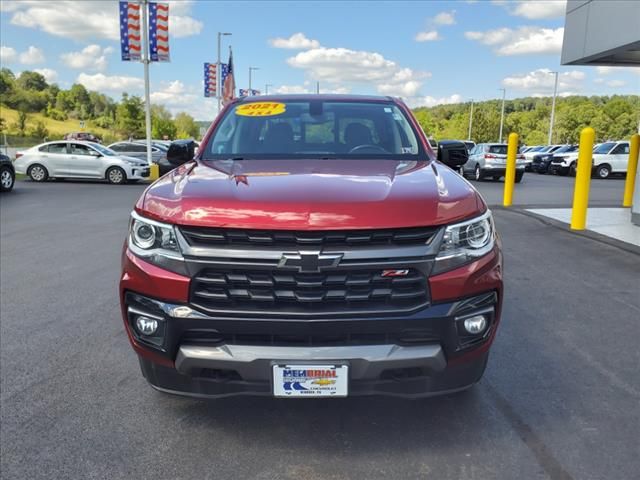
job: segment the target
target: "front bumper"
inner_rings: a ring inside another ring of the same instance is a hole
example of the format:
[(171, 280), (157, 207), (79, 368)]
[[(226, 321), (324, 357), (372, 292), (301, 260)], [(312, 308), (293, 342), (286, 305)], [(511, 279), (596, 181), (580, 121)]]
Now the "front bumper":
[(561, 175), (566, 175), (568, 174), (570, 170), (570, 166), (561, 164), (551, 163), (550, 163), (548, 167), (548, 173), (552, 174)]
[[(172, 273), (145, 262), (125, 250), (121, 283), (121, 298), (125, 326), (131, 342), (140, 359), (142, 372), (151, 385), (159, 390), (191, 396), (272, 395), (271, 367), (273, 362), (345, 364), (350, 366), (349, 395), (375, 394), (412, 397), (442, 394), (467, 388), (479, 380), (485, 368), (489, 350), (499, 323), (502, 297), (501, 254), (497, 245), (493, 252), (473, 263), (429, 279), (431, 304), (412, 314), (369, 318), (311, 319), (237, 317), (210, 316), (189, 307), (189, 278)], [(150, 344), (135, 331), (131, 309), (135, 312), (146, 311), (162, 320), (164, 339), (156, 345)], [(481, 311), (489, 316), (490, 327), (479, 337), (471, 340), (460, 333), (459, 321)], [(331, 344), (335, 340), (342, 344)]]
[(147, 166), (138, 167), (140, 166), (135, 166), (130, 168), (127, 174), (128, 178), (134, 180), (139, 180), (144, 179), (149, 177), (150, 173), (150, 168)]

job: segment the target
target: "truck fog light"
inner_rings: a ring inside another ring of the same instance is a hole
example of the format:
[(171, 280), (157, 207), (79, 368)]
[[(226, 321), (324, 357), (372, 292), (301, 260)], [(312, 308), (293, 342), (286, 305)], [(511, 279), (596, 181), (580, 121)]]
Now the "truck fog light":
[(157, 331), (158, 327), (158, 320), (144, 316), (138, 316), (136, 319), (136, 328), (140, 334), (147, 336), (153, 335)]
[(467, 332), (474, 335), (482, 333), (486, 329), (487, 325), (487, 321), (485, 315), (477, 315), (472, 317), (471, 317), (464, 320), (464, 327)]

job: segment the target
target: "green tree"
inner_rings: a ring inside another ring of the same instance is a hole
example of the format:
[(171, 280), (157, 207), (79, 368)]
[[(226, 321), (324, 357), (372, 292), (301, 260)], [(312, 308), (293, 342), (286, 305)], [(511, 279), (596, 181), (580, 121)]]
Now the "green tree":
[(180, 112), (175, 116), (174, 123), (177, 130), (177, 138), (199, 138), (199, 127), (192, 116), (184, 112)]
[(28, 117), (27, 113), (23, 110), (21, 110), (18, 114), (17, 124), (17, 128), (20, 135), (24, 137), (25, 133), (27, 125)]
[(38, 121), (32, 133), (33, 136), (44, 140), (49, 134), (48, 130), (45, 125), (43, 121)]
[(116, 127), (119, 133), (130, 138), (140, 138), (145, 136), (144, 127), (145, 117), (143, 103), (142, 99), (138, 96), (129, 97), (126, 93), (122, 95), (122, 99), (116, 110)]
[(15, 77), (13, 73), (10, 69), (6, 68), (2, 68), (0, 71), (0, 100), (3, 104), (6, 97), (14, 90), (15, 86)]
[(177, 133), (177, 129), (171, 117), (171, 113), (163, 106), (159, 105), (152, 105), (151, 109), (152, 129), (152, 137), (158, 139), (162, 139), (166, 137), (170, 139), (176, 138)]
[(74, 102), (71, 96), (69, 91), (61, 90), (56, 96), (55, 108), (63, 112), (68, 113), (72, 111), (74, 107)]
[(20, 75), (17, 80), (17, 85), (24, 90), (43, 91), (48, 87), (48, 85), (43, 75), (39, 73), (31, 71), (23, 71)]

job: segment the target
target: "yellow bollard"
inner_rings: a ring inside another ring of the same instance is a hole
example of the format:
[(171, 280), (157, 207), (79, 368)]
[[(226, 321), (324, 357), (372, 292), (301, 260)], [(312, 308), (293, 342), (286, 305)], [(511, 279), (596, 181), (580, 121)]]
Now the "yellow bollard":
[(579, 153), (575, 180), (574, 195), (571, 222), (571, 229), (576, 230), (584, 230), (586, 226), (586, 221), (588, 202), (590, 183), (592, 168), (592, 153), (595, 136), (594, 128), (588, 127), (583, 129), (580, 136)]
[(507, 207), (512, 205), (516, 170), (516, 158), (518, 147), (518, 133), (510, 133), (508, 139), (507, 162), (505, 176), (503, 202), (503, 206)]
[(628, 164), (625, 185), (623, 200), (623, 207), (631, 207), (634, 190), (637, 169), (639, 157), (640, 145), (640, 134), (634, 134), (631, 138)]
[(149, 181), (153, 182), (159, 178), (159, 168), (158, 164), (154, 163), (152, 163), (150, 167), (150, 172)]

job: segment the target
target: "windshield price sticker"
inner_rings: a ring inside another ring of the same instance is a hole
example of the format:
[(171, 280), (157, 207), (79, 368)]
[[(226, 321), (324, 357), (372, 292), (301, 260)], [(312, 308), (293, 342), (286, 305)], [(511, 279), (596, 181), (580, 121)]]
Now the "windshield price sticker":
[(236, 115), (257, 117), (264, 116), (272, 116), (279, 115), (285, 112), (287, 106), (283, 103), (271, 102), (256, 102), (238, 106), (235, 111)]

